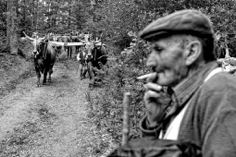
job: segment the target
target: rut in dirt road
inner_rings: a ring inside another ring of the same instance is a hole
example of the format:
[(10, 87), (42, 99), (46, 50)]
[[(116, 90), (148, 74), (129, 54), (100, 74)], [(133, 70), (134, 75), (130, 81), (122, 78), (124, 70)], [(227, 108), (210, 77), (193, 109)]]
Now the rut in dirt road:
[(0, 123), (0, 139), (1, 143), (0, 150), (0, 156), (42, 156), (63, 157), (70, 156), (77, 157), (88, 156), (90, 142), (93, 142), (93, 132), (94, 127), (93, 125), (86, 116), (88, 111), (84, 93), (88, 90), (87, 88), (89, 79), (81, 81), (77, 72), (75, 61), (70, 61), (68, 60), (63, 62), (65, 63), (56, 62), (52, 76), (52, 83), (39, 88), (35, 87), (36, 83), (36, 76), (26, 79), (7, 95), (0, 99), (1, 112)]

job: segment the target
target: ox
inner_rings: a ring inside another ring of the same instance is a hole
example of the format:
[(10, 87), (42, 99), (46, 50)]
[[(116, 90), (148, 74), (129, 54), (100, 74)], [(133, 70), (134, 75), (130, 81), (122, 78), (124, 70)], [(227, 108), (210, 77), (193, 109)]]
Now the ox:
[(23, 32), (26, 38), (31, 41), (31, 42), (33, 46), (33, 51), (32, 53), (34, 57), (34, 64), (37, 76), (37, 86), (39, 87), (41, 86), (40, 81), (41, 73), (44, 75), (43, 80), (43, 84), (46, 84), (47, 73), (49, 73), (48, 81), (51, 82), (51, 75), (53, 72), (53, 66), (55, 62), (56, 58), (56, 52), (52, 45), (48, 42), (49, 36), (41, 38), (38, 37), (37, 33), (35, 33), (33, 38), (29, 37), (25, 32)]
[(50, 84), (51, 80), (51, 75), (53, 72), (53, 67), (56, 60), (56, 52), (54, 48), (52, 46), (48, 41), (43, 41), (41, 42), (40, 42), (37, 48), (38, 53), (34, 54), (34, 64), (37, 76), (37, 86), (40, 87), (41, 85), (40, 81), (41, 73), (42, 73), (44, 77), (43, 78), (43, 85), (47, 84), (46, 83), (47, 75), (49, 72), (48, 81)]

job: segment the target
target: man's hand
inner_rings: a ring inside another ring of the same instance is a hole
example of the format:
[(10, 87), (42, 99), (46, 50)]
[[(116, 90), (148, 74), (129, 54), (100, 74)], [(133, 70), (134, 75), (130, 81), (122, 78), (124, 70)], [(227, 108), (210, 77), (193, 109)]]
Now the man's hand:
[(165, 111), (168, 106), (170, 105), (171, 101), (171, 97), (167, 92), (163, 90), (163, 87), (155, 83), (153, 83), (156, 78), (156, 74), (153, 74), (152, 76), (148, 78), (147, 83), (144, 85), (146, 90), (144, 97), (145, 106), (148, 112), (148, 121), (150, 126), (148, 127), (152, 127), (157, 126), (160, 121), (162, 121), (165, 115)]

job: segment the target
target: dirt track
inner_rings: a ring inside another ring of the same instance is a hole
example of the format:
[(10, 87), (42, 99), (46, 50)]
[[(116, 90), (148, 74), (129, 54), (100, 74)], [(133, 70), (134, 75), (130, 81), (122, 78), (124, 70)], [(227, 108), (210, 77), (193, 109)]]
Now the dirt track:
[(61, 62), (56, 62), (54, 68), (54, 72), (52, 76), (52, 83), (41, 87), (40, 88), (36, 87), (36, 76), (25, 79), (6, 95), (0, 98), (0, 104), (1, 108), (0, 113), (0, 139), (1, 143), (0, 150), (0, 156), (13, 156), (54, 157), (77, 157), (90, 156), (91, 151), (90, 146), (94, 141), (94, 126), (87, 117), (88, 109), (87, 101), (85, 99), (85, 92), (87, 91), (88, 81), (87, 79), (82, 81), (79, 78), (76, 68), (76, 60), (69, 60)]

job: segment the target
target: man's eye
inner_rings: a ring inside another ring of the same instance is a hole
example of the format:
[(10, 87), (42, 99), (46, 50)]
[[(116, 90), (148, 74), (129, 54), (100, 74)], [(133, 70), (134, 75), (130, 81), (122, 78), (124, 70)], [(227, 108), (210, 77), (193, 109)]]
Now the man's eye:
[(163, 49), (160, 47), (154, 47), (154, 50), (158, 52), (161, 52)]

